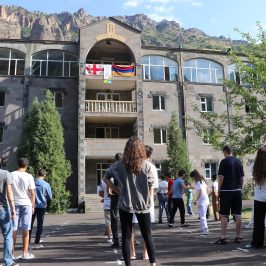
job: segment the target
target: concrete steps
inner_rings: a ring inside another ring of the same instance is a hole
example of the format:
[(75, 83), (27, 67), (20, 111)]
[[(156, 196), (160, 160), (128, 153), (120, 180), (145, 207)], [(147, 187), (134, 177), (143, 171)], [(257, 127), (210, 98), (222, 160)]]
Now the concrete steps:
[(86, 194), (85, 197), (85, 212), (88, 213), (96, 213), (103, 212), (103, 203), (101, 203), (101, 197), (99, 195), (95, 194)]

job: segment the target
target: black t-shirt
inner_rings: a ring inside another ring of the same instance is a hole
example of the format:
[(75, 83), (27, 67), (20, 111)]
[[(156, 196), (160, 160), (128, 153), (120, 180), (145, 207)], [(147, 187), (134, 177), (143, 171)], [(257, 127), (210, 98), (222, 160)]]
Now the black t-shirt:
[(240, 160), (232, 156), (229, 156), (221, 161), (219, 168), (218, 175), (224, 177), (223, 183), (221, 187), (221, 190), (234, 190), (241, 189), (242, 187), (242, 177), (244, 177), (243, 165), (242, 164)]

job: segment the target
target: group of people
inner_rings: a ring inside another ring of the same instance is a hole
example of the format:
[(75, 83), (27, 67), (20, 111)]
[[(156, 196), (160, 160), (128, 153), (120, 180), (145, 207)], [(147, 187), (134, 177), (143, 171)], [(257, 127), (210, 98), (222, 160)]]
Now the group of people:
[[(173, 227), (176, 212), (179, 208), (181, 223), (181, 227), (191, 226), (185, 222), (185, 204), (183, 198), (185, 192), (187, 196), (187, 211), (189, 215), (194, 215), (192, 204), (197, 204), (202, 235), (207, 235), (209, 231), (207, 221), (210, 194), (212, 199), (214, 219), (221, 222), (221, 234), (215, 244), (228, 244), (227, 227), (230, 214), (234, 217), (236, 228), (235, 243), (241, 243), (243, 239), (241, 238), (242, 191), (244, 179), (244, 172), (242, 162), (234, 156), (232, 150), (228, 145), (223, 148), (224, 158), (220, 163), (217, 176), (212, 175), (212, 189), (208, 190), (208, 183), (198, 170), (194, 170), (188, 175), (183, 169), (179, 170), (175, 179), (168, 173), (161, 177), (159, 182), (156, 168), (151, 162), (152, 148), (143, 144), (141, 140), (136, 137), (131, 137), (126, 144), (124, 154), (117, 154), (115, 163), (110, 166), (102, 181), (102, 189), (104, 201), (110, 200), (109, 215), (107, 211), (105, 217), (109, 242), (113, 243), (112, 247), (116, 248), (120, 247), (118, 231), (119, 219), (118, 214), (119, 212), (122, 236), (122, 254), (126, 265), (131, 265), (131, 260), (135, 259), (134, 238), (134, 223), (138, 222), (144, 240), (146, 251), (143, 252), (143, 259), (149, 259), (151, 265), (155, 265), (155, 248), (150, 225), (155, 222), (154, 215), (154, 193), (157, 193), (159, 209), (158, 218), (158, 223), (163, 223), (163, 211), (165, 211), (169, 227)], [(265, 226), (264, 222), (266, 211), (266, 146), (259, 149), (254, 165), (253, 175), (254, 179), (254, 227), (252, 243), (245, 248), (262, 248), (264, 244), (264, 234)], [(195, 200), (193, 200), (193, 190), (195, 190)], [(194, 181), (194, 186), (188, 177)]]
[(46, 171), (43, 169), (39, 169), (35, 181), (31, 174), (27, 173), (29, 162), (27, 158), (20, 158), (18, 161), (18, 169), (11, 173), (5, 170), (0, 169), (0, 225), (4, 240), (4, 252), (3, 261), (5, 266), (13, 266), (18, 265), (15, 261), (15, 254), (14, 256), (18, 229), (22, 229), (23, 255), (16, 258), (18, 258), (26, 260), (33, 259), (34, 255), (29, 252), (29, 246), (31, 239), (31, 233), (35, 219), (37, 218), (37, 226), (36, 235), (33, 248), (37, 249), (43, 247), (40, 243), (43, 230), (43, 225), (46, 209), (52, 199), (52, 193), (50, 185), (45, 181)]

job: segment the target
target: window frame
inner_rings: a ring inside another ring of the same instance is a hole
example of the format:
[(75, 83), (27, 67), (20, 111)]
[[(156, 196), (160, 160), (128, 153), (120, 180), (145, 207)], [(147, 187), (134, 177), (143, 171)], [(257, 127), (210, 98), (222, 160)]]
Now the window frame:
[[(32, 76), (36, 78), (46, 77), (61, 78), (77, 78), (78, 76), (78, 56), (68, 51), (63, 50), (49, 49), (51, 50), (46, 50), (40, 51), (32, 55), (31, 54), (30, 74)], [(60, 63), (62, 66), (61, 74), (60, 76), (54, 75), (49, 75), (49, 63)], [(62, 60), (49, 59), (49, 52), (55, 52), (62, 53)], [(39, 74), (33, 74), (33, 66), (34, 68), (33, 61), (34, 63), (38, 62), (40, 64), (39, 67)], [(71, 64), (77, 64), (77, 75), (71, 75)], [(65, 60), (66, 54), (69, 54), (76, 57), (77, 61), (69, 60)], [(34, 56), (39, 56), (37, 55), (42, 53), (46, 53), (46, 59), (34, 59)], [(65, 64), (68, 64), (68, 75), (65, 75)], [(43, 75), (43, 66), (45, 69), (45, 75)], [(45, 64), (42, 63), (45, 62)]]
[[(98, 139), (119, 139), (120, 137), (120, 131), (119, 127), (106, 127), (100, 126), (98, 127), (99, 126), (95, 127), (95, 138)], [(96, 130), (98, 129), (104, 129), (104, 138), (97, 138), (96, 135)], [(112, 129), (116, 129), (118, 133), (118, 137), (117, 138), (113, 138), (112, 135)], [(109, 130), (110, 137), (109, 138), (105, 137), (107, 136), (107, 130)]]
[[(216, 176), (218, 173), (218, 162), (204, 162), (204, 175), (205, 179), (210, 180), (213, 174), (214, 174), (213, 171), (213, 169), (214, 171), (213, 166), (215, 166), (215, 170), (216, 174), (215, 172)], [(207, 171), (209, 171), (210, 177), (207, 177)], [(206, 167), (207, 164), (209, 164), (209, 167)]]
[[(142, 79), (145, 81), (149, 81), (168, 82), (177, 82), (178, 80), (178, 63), (172, 59), (169, 58), (164, 56), (158, 55), (146, 55), (141, 58), (147, 57), (148, 59), (148, 63), (141, 63), (142, 67)], [(152, 79), (151, 74), (151, 67), (161, 67), (163, 71), (162, 73), (164, 78), (162, 79)], [(151, 57), (161, 57), (162, 59), (162, 64), (151, 64)], [(175, 79), (171, 79), (171, 70), (174, 69), (176, 70), (176, 77)], [(175, 65), (172, 66), (166, 63), (167, 60), (171, 60)], [(169, 80), (166, 79), (166, 68), (168, 68), (168, 70)], [(147, 74), (148, 78), (146, 78), (146, 68), (148, 69), (148, 73)]]
[[(206, 113), (210, 112), (214, 112), (213, 97), (209, 96), (200, 96), (200, 100), (201, 112)], [(212, 106), (211, 107), (211, 110), (208, 110), (208, 106)], [(211, 104), (209, 105), (208, 104), (208, 100), (210, 100)], [(205, 110), (202, 109), (203, 105), (205, 105)]]
[[(211, 59), (203, 58), (193, 58), (184, 62), (183, 71), (183, 77), (185, 82), (197, 83), (210, 84), (214, 84), (221, 85), (223, 84), (224, 76), (224, 69), (223, 65), (218, 62)], [(205, 71), (207, 70), (208, 71), (209, 79), (209, 81), (199, 81), (199, 77), (198, 72), (201, 71)], [(206, 67), (199, 67), (197, 62), (200, 60), (204, 60), (207, 64), (208, 61), (208, 68)], [(189, 70), (190, 75), (190, 79), (189, 80), (185, 80), (185, 74), (186, 70)], [(220, 66), (220, 69), (211, 67), (211, 62)], [(218, 76), (219, 70), (222, 74), (222, 78), (221, 82), (218, 78), (219, 74)], [(186, 63), (193, 63), (194, 65), (195, 66), (190, 65), (186, 67)], [(214, 70), (214, 74), (215, 82), (213, 82), (213, 72)], [(193, 74), (194, 69), (195, 79), (194, 81)]]
[(4, 143), (4, 136), (5, 126), (4, 125), (0, 125), (0, 145)]
[[(5, 107), (6, 103), (6, 91), (0, 90), (0, 94), (3, 94), (4, 96), (3, 101), (3, 105), (0, 104), (0, 108), (1, 108)], [(1, 100), (0, 102), (1, 104)]]
[[(56, 108), (59, 109), (63, 109), (64, 105), (64, 92), (60, 91), (52, 91), (53, 96), (53, 100)], [(56, 94), (60, 94), (62, 98), (62, 106), (57, 106), (56, 103)]]
[[(154, 139), (154, 145), (163, 145), (167, 144), (167, 128), (163, 127), (161, 128), (155, 128), (153, 129)], [(155, 142), (155, 130), (160, 130), (160, 142), (158, 143)], [(165, 142), (163, 142), (164, 136), (163, 130), (164, 132), (165, 130)]]
[[(152, 110), (155, 111), (166, 111), (166, 96), (162, 94), (155, 94), (153, 95), (152, 96)], [(154, 109), (154, 97), (159, 97), (159, 109)], [(162, 109), (162, 98), (164, 98), (164, 109)]]

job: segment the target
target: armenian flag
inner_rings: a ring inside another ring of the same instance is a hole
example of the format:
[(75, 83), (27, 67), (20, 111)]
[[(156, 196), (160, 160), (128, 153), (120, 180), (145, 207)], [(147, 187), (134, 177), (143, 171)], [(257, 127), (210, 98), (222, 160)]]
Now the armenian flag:
[(127, 77), (135, 76), (135, 66), (128, 66), (114, 65), (113, 63), (112, 68), (112, 74), (115, 76), (129, 76)]

